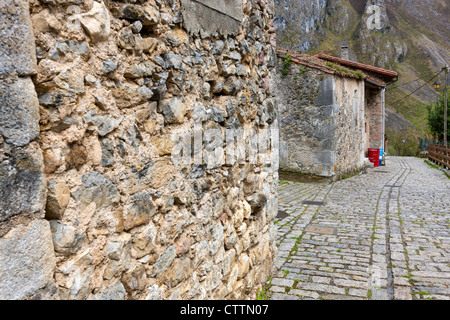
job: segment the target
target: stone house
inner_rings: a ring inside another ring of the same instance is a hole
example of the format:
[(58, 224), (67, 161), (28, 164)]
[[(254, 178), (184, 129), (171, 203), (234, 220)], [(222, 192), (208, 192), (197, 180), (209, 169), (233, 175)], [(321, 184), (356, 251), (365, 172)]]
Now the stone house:
[[(115, 299), (250, 299), (270, 273), (276, 253), (276, 226), (272, 223), (278, 211), (276, 191), (278, 176), (277, 125), (275, 99), (271, 90), (276, 62), (273, 0), (123, 0), (119, 1), (85, 0), (53, 1), (1, 0), (0, 8), (0, 299)], [(245, 145), (238, 158), (233, 152), (234, 140)], [(257, 135), (269, 137), (259, 146), (263, 153), (254, 147)], [(239, 139), (229, 133), (239, 133)]]
[(321, 176), (338, 178), (352, 172), (360, 170), (367, 162), (368, 148), (384, 148), (385, 112), (385, 87), (397, 80), (398, 74), (395, 72), (348, 60), (323, 54), (312, 56), (293, 51), (278, 50), (278, 60), (276, 76), (277, 85), (276, 92), (280, 114), (280, 170), (290, 171)]

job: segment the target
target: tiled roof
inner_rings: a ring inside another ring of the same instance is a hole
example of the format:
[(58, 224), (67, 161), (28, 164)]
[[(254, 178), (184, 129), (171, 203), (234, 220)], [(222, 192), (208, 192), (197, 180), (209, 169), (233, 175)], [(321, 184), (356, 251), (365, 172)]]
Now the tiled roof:
[(355, 68), (368, 71), (372, 73), (376, 73), (385, 76), (391, 77), (393, 78), (398, 77), (398, 73), (394, 71), (376, 67), (375, 66), (367, 65), (353, 61), (335, 57), (320, 53), (321, 54), (314, 55), (319, 58), (330, 61), (336, 62), (342, 65), (350, 66)]
[[(298, 64), (317, 69), (330, 74), (335, 74), (344, 77), (359, 79), (361, 78), (353, 73), (340, 72), (332, 67), (338, 67), (342, 69), (346, 69), (343, 67), (351, 67), (354, 71), (358, 71), (363, 75), (364, 79), (380, 86), (385, 86), (386, 82), (384, 81), (390, 82), (396, 79), (399, 75), (394, 71), (388, 70), (368, 65), (323, 54), (319, 54), (314, 56), (309, 55), (296, 51), (280, 49), (277, 49), (277, 53), (282, 54), (288, 54), (292, 57), (291, 61)], [(330, 67), (330, 62), (334, 63)]]

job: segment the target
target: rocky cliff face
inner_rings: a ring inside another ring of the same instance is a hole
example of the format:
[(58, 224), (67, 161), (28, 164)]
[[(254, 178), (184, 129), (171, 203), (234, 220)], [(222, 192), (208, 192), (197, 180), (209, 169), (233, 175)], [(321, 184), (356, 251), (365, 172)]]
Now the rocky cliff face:
[[(330, 0), (326, 1), (318, 0), (293, 1), (285, 0), (277, 0), (275, 4), (275, 24), (277, 35), (277, 45), (289, 49), (293, 49), (312, 54), (321, 52), (339, 56), (341, 45), (348, 45), (350, 49), (350, 59), (377, 66), (392, 69), (400, 73), (400, 78), (397, 84), (388, 91), (387, 104), (395, 102), (421, 86), (424, 82), (422, 78), (427, 81), (442, 68), (446, 61), (450, 61), (450, 28), (447, 22), (450, 16), (450, 7), (445, 1), (433, 0), (420, 1), (406, 0)], [(422, 104), (436, 98), (436, 94), (432, 86), (426, 86), (411, 97), (390, 107), (401, 113), (409, 120), (423, 119), (424, 115)], [(424, 130), (424, 121), (418, 125), (418, 129)]]
[(325, 11), (327, 0), (307, 1), (275, 0), (275, 5), (276, 15), (274, 21), (275, 27), (277, 31), (277, 44), (288, 49), (295, 49), (304, 52), (319, 45), (319, 38), (324, 35), (324, 31), (320, 27), (325, 21)]
[(350, 0), (302, 1), (300, 4), (294, 1), (280, 0), (277, 4), (276, 24), (278, 40), (278, 45), (289, 49), (293, 49), (305, 52), (317, 49), (325, 49), (324, 43), (328, 44), (327, 50), (338, 56), (340, 44), (350, 44), (353, 52), (358, 54), (352, 58), (364, 60), (368, 63), (388, 67), (390, 62), (400, 61), (407, 52), (407, 46), (402, 42), (390, 21), (387, 3), (383, 0), (370, 0), (363, 6), (359, 3)]

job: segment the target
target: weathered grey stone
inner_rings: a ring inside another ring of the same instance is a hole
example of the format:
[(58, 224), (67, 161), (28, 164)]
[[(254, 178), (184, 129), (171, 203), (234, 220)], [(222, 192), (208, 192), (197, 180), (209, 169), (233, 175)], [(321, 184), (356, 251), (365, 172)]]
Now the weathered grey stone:
[(59, 92), (52, 92), (50, 93), (46, 93), (42, 95), (39, 96), (39, 104), (46, 107), (58, 107), (63, 104), (64, 100), (62, 94)]
[(125, 4), (120, 9), (120, 17), (131, 20), (137, 20), (141, 21), (143, 25), (153, 25), (158, 23), (160, 19), (160, 14), (158, 10), (151, 6), (145, 6), (129, 4)]
[(232, 77), (228, 77), (224, 83), (222, 92), (228, 95), (234, 95), (240, 90), (242, 85), (240, 81), (237, 77), (231, 76)]
[(89, 52), (89, 47), (87, 43), (83, 41), (72, 40), (68, 40), (67, 43), (70, 50), (76, 54), (83, 55), (87, 55)]
[(114, 144), (112, 140), (108, 139), (102, 139), (101, 143), (102, 153), (102, 165), (106, 167), (111, 167), (114, 163)]
[(142, 140), (142, 136), (136, 124), (132, 124), (134, 125), (129, 126), (124, 133), (125, 133), (122, 137), (123, 140), (130, 145), (135, 146), (135, 147), (139, 146)]
[(90, 286), (92, 279), (92, 275), (94, 271), (94, 267), (88, 267), (84, 270), (78, 269), (71, 277), (72, 285), (69, 290), (67, 298), (63, 296), (64, 299), (77, 300), (85, 300), (88, 296), (90, 292)]
[(70, 190), (68, 186), (64, 182), (60, 181), (59, 182), (55, 181), (48, 181), (47, 188), (47, 200), (45, 216), (48, 219), (62, 219), (65, 210), (70, 200)]
[(149, 61), (145, 61), (137, 64), (134, 64), (128, 67), (127, 68), (124, 73), (124, 77), (131, 78), (139, 78), (152, 76), (156, 69), (156, 65), (153, 63)]
[(141, 258), (153, 252), (155, 248), (155, 242), (157, 235), (157, 230), (153, 224), (149, 224), (136, 238), (133, 243), (132, 250), (132, 256), (137, 258)]
[(222, 40), (221, 40), (217, 40), (213, 48), (213, 54), (218, 55), (222, 54), (225, 44), (224, 43)]
[(212, 92), (216, 94), (221, 93), (223, 89), (224, 83), (223, 78), (222, 80), (214, 81), (213, 81), (211, 89)]
[(67, 225), (63, 225), (59, 220), (51, 220), (50, 225), (52, 233), (53, 244), (56, 252), (63, 253), (74, 253), (76, 248), (73, 248), (77, 245), (77, 241), (81, 238), (76, 235), (76, 228)]
[[(45, 220), (34, 220), (28, 226), (20, 225), (11, 230), (7, 235), (0, 239), (0, 280), (0, 299), (5, 300), (17, 300), (32, 297), (39, 290), (55, 284), (53, 276), (56, 264), (49, 222)], [(51, 298), (57, 298), (56, 295)]]
[(122, 283), (127, 291), (131, 293), (133, 299), (136, 294), (136, 293), (141, 291), (144, 290), (147, 285), (147, 278), (145, 270), (146, 269), (142, 266), (136, 266), (134, 269), (130, 270), (123, 275), (122, 278)]
[(334, 92), (333, 85), (333, 79), (329, 78), (325, 78), (320, 84), (319, 94), (316, 100), (315, 101), (315, 105), (320, 106), (325, 106), (332, 105), (333, 103)]
[(242, 58), (240, 54), (239, 53), (234, 51), (235, 52), (231, 52), (228, 54), (224, 56), (228, 58), (235, 61), (240, 62)]
[(99, 135), (104, 136), (116, 129), (120, 124), (124, 118), (123, 116), (117, 119), (112, 118), (107, 115), (96, 115), (95, 110), (91, 110), (86, 113), (84, 118), (86, 123), (91, 127), (88, 128), (92, 130), (96, 129)]
[(105, 75), (106, 74), (113, 72), (117, 67), (116, 63), (111, 59), (109, 59), (105, 61), (104, 60), (103, 65), (102, 71)]
[(134, 49), (136, 45), (136, 39), (135, 35), (134, 35), (131, 27), (126, 27), (120, 30), (117, 41), (119, 47), (126, 49)]
[(138, 87), (132, 86), (126, 83), (116, 83), (116, 87), (111, 90), (116, 102), (117, 107), (121, 109), (124, 108), (128, 108), (149, 101), (154, 95), (152, 90), (144, 86)]
[(181, 0), (181, 10), (185, 27), (191, 33), (199, 33), (203, 37), (208, 37), (218, 32), (225, 35), (235, 34), (239, 31), (243, 18), (243, 7), (242, 0), (230, 0), (226, 1), (216, 0)]
[(161, 103), (161, 107), (160, 107), (165, 119), (166, 124), (167, 123), (182, 123), (186, 112), (186, 108), (184, 98), (182, 97), (175, 97), (170, 99), (162, 101)]
[(39, 104), (32, 80), (29, 78), (13, 77), (0, 81), (0, 133), (4, 138), (6, 142), (17, 146), (24, 146), (37, 137), (39, 133)]
[(118, 281), (100, 290), (100, 292), (96, 294), (93, 298), (93, 300), (125, 300), (127, 295), (125, 288), (121, 282), (119, 281)]
[(80, 20), (81, 24), (86, 31), (90, 37), (92, 42), (97, 42), (106, 40), (108, 38), (110, 31), (110, 20), (109, 13), (106, 7), (102, 1), (101, 3), (94, 1), (92, 9), (88, 12), (80, 15)]
[(58, 50), (54, 48), (52, 49), (50, 49), (48, 53), (48, 58), (54, 61), (58, 61), (60, 57), (59, 56)]
[(56, 48), (57, 52), (63, 55), (70, 53), (71, 49), (70, 49), (68, 44), (67, 43), (62, 41), (58, 41), (56, 45)]
[(109, 240), (106, 245), (106, 256), (110, 259), (117, 261), (120, 261), (124, 252), (129, 248), (128, 245), (130, 243), (131, 239), (131, 234), (127, 233), (121, 233), (117, 238)]
[(135, 21), (131, 26), (131, 28), (134, 33), (138, 33), (142, 30), (143, 26), (141, 22), (141, 21), (137, 20), (139, 21)]
[(0, 163), (0, 222), (8, 221), (10, 217), (20, 214), (25, 214), (42, 213), (45, 205), (46, 189), (42, 154), (37, 143), (33, 143), (26, 148), (21, 148), (15, 149), (12, 155), (8, 158)]
[[(22, 76), (35, 74), (37, 71), (37, 65), (35, 43), (33, 31), (29, 11), (29, 2), (26, 0), (6, 0), (0, 2), (0, 75), (10, 75), (15, 73)], [(0, 100), (0, 105), (4, 104)]]
[(93, 75), (89, 74), (87, 74), (86, 76), (85, 74), (84, 80), (87, 84), (91, 84), (91, 85), (96, 83), (97, 81), (97, 80)]
[(163, 254), (159, 257), (155, 263), (154, 268), (153, 274), (157, 277), (158, 277), (168, 269), (174, 260), (176, 256), (176, 253), (175, 248), (172, 244), (172, 246), (168, 247)]
[(124, 227), (126, 231), (140, 225), (145, 224), (149, 222), (152, 216), (156, 214), (156, 209), (153, 203), (151, 193), (146, 191), (142, 191), (133, 195), (131, 198), (130, 203), (127, 207), (125, 213), (124, 220)]
[(212, 115), (211, 119), (219, 123), (224, 122), (225, 120), (228, 116), (226, 109), (224, 105), (216, 104), (218, 105), (213, 105), (211, 109), (207, 110), (210, 111), (211, 111)]
[(164, 63), (165, 61), (165, 68), (170, 68), (172, 67), (176, 69), (180, 69), (182, 66), (182, 56), (174, 53), (172, 51), (168, 53), (163, 55)]
[(250, 51), (250, 47), (247, 41), (248, 40), (243, 39), (240, 43), (241, 53), (244, 55), (248, 54)]
[(120, 196), (116, 186), (108, 179), (101, 174), (95, 171), (92, 171), (82, 176), (82, 180), (83, 184), (78, 190), (73, 193), (73, 196), (79, 204), (81, 210), (88, 206), (91, 202), (95, 202), (97, 208), (101, 208), (106, 207), (112, 204), (119, 202)]
[[(50, 81), (40, 83), (36, 85), (36, 90), (40, 97), (40, 101), (49, 105), (57, 106), (61, 104), (60, 100), (61, 101), (67, 100), (69, 102), (75, 102), (79, 95), (85, 92), (83, 77), (81, 71), (70, 68), (65, 68), (56, 76)], [(42, 96), (49, 93), (49, 97)]]

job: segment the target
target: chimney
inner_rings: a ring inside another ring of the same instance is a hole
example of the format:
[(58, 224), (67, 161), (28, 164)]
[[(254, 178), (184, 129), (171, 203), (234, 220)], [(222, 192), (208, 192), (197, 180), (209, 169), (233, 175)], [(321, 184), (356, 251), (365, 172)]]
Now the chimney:
[(341, 46), (341, 52), (340, 54), (342, 59), (350, 60), (349, 59), (349, 47), (347, 46)]

